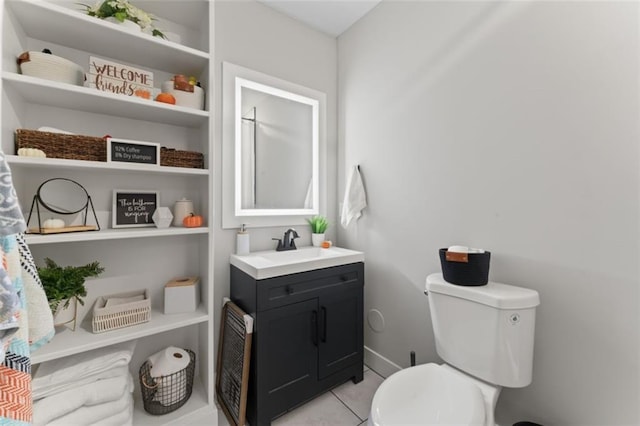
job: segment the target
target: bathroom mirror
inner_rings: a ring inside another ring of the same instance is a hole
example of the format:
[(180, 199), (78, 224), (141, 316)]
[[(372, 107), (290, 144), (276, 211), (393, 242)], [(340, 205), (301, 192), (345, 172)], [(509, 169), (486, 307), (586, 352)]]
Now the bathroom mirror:
[(46, 181), (40, 185), (36, 195), (41, 204), (47, 209), (52, 212), (62, 214), (70, 214), (77, 213), (87, 208), (89, 199), (89, 195), (83, 186), (73, 180), (62, 178), (55, 178)]
[(321, 170), (322, 154), (324, 147), (324, 128), (326, 96), (320, 92), (255, 71), (228, 63), (223, 63), (223, 228), (235, 228), (246, 222), (250, 226), (270, 226), (304, 224), (307, 217), (323, 212), (323, 194)]
[[(100, 228), (91, 197), (85, 188), (79, 183), (73, 180), (65, 178), (53, 178), (43, 182), (38, 188), (32, 202), (26, 225), (31, 225), (31, 219), (34, 214), (37, 222), (37, 227), (28, 229), (29, 233), (43, 234), (100, 230)], [(67, 226), (63, 220), (57, 219), (59, 223), (51, 226), (53, 219), (44, 221), (43, 215), (46, 211), (62, 215), (70, 215), (79, 214), (82, 224), (78, 225)], [(95, 225), (87, 225), (90, 208)]]

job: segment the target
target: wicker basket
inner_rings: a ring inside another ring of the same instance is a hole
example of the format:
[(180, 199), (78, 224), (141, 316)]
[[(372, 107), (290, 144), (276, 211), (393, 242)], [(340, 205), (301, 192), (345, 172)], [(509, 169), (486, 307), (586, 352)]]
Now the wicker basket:
[(195, 168), (204, 169), (204, 154), (197, 152), (177, 150), (169, 148), (161, 147), (161, 166), (165, 166), (189, 168)]
[(95, 137), (80, 135), (74, 135), (23, 129), (17, 129), (15, 138), (16, 154), (20, 148), (32, 148), (41, 150), (50, 158), (96, 161), (106, 162), (106, 139), (99, 137)]
[[(126, 327), (146, 322), (150, 320), (151, 305), (147, 289), (105, 296), (98, 297), (94, 306), (92, 325), (93, 333), (99, 333)], [(127, 303), (118, 304), (111, 306), (107, 306), (108, 299), (125, 299), (141, 295), (144, 297), (143, 300)]]
[[(107, 162), (107, 155), (106, 138), (46, 132), (23, 129), (17, 129), (15, 138), (16, 154), (20, 148), (33, 148), (42, 150), (48, 158), (55, 158)], [(170, 148), (161, 147), (161, 166), (204, 169), (204, 155), (198, 152), (178, 150)]]

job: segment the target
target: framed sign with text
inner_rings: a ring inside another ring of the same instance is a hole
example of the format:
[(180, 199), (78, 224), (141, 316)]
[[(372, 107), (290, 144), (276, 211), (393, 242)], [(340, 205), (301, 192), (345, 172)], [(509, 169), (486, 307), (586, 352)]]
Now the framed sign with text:
[(148, 227), (155, 226), (153, 221), (152, 216), (159, 204), (159, 193), (156, 191), (113, 190), (112, 225), (113, 228), (138, 227)]
[(94, 88), (101, 91), (129, 96), (134, 96), (151, 100), (153, 96), (153, 74), (152, 72), (92, 56), (89, 56), (89, 71), (88, 75), (89, 83), (89, 87)]
[(160, 166), (160, 144), (148, 142), (111, 138), (107, 138), (107, 162), (124, 162), (131, 163), (148, 164)]

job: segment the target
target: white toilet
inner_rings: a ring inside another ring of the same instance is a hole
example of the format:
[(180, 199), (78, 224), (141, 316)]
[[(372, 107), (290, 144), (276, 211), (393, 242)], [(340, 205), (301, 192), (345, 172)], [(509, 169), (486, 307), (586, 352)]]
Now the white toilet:
[(442, 365), (430, 363), (401, 370), (387, 378), (380, 386), (374, 396), (368, 422), (370, 426), (434, 425), (472, 425), (495, 426), (494, 410), (502, 387), (525, 387), (531, 383), (536, 308), (539, 304), (539, 294), (534, 290), (491, 282), (483, 286), (462, 286), (450, 284), (443, 279), (442, 274), (432, 274), (427, 277), (425, 293), (428, 295), (437, 353), (447, 363)]

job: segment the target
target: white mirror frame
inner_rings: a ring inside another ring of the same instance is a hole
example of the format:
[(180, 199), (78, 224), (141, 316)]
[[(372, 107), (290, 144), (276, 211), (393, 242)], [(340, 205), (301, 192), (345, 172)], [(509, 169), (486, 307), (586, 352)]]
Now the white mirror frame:
[[(326, 97), (324, 93), (233, 64), (223, 62), (222, 107), (222, 128), (223, 132), (222, 151), (222, 227), (226, 229), (239, 228), (243, 223), (251, 227), (284, 226), (306, 224), (306, 218), (318, 214), (326, 215), (326, 175), (325, 171), (326, 157)], [(246, 87), (289, 99), (294, 97), (296, 101), (311, 105), (314, 114), (313, 125), (313, 155), (312, 178), (313, 203), (312, 208), (290, 209), (242, 209), (241, 204), (241, 149), (241, 99), (240, 94), (242, 87)]]

